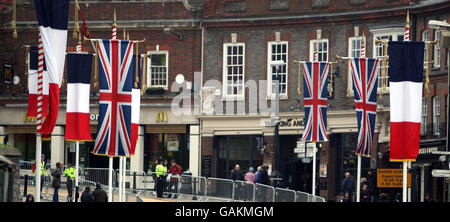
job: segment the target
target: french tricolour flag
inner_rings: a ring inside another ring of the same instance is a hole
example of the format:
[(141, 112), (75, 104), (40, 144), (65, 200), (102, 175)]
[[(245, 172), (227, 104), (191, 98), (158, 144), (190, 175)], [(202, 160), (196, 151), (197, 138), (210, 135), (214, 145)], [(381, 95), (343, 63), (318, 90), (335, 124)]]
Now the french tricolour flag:
[(47, 75), (44, 72), (44, 76), (49, 76), (48, 77), (49, 83), (49, 109), (48, 114), (39, 131), (43, 134), (51, 134), (55, 126), (58, 114), (59, 102), (59, 94), (64, 68), (67, 37), (68, 20), (69, 0), (35, 0), (34, 2), (41, 36), (43, 44), (44, 53), (47, 69)]
[[(28, 75), (28, 85), (29, 93), (28, 104), (27, 119), (35, 119), (37, 115), (37, 108), (38, 86), (38, 47), (34, 46), (30, 46), (29, 54), (28, 58), (29, 60)], [(44, 61), (44, 68), (43, 91), (43, 117), (47, 116), (48, 110), (49, 89), (48, 86), (48, 76), (46, 67)]]
[(391, 129), (390, 136), (390, 161), (415, 161), (418, 153), (420, 137), (421, 111), (422, 100), (424, 47), (424, 42), (394, 42), (390, 41), (388, 46), (390, 87), (390, 125)]
[(89, 107), (90, 84), (91, 76), (92, 58), (93, 58), (92, 54), (67, 53), (67, 75), (68, 79), (67, 84), (67, 106), (66, 119), (65, 140), (74, 141), (90, 141), (92, 140), (90, 128)]
[[(142, 70), (142, 59), (140, 55), (138, 58), (139, 63), (138, 64), (138, 88), (135, 88), (134, 85), (136, 77), (137, 76), (133, 75), (133, 80), (132, 99), (132, 103), (131, 124), (131, 146), (130, 153), (131, 155), (135, 155), (135, 153), (138, 137), (139, 122), (140, 114), (140, 106), (141, 94), (140, 78)], [(133, 68), (134, 74), (135, 72), (135, 61), (136, 55), (134, 55), (133, 58), (132, 62)]]

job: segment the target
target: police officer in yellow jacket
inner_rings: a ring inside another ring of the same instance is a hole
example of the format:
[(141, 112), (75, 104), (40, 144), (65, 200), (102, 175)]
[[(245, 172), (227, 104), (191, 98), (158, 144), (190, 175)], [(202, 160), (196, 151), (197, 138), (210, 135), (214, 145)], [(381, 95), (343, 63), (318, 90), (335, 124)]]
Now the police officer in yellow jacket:
[(66, 186), (67, 184), (68, 196), (68, 201), (71, 202), (72, 202), (73, 190), (73, 185), (76, 175), (76, 171), (72, 166), (71, 164), (68, 164), (68, 168), (66, 168), (63, 174), (64, 177), (65, 175), (67, 179)]
[(157, 162), (159, 162), (155, 169), (157, 180), (157, 196), (158, 198), (162, 198), (166, 182), (167, 170), (167, 160), (162, 161), (161, 159)]

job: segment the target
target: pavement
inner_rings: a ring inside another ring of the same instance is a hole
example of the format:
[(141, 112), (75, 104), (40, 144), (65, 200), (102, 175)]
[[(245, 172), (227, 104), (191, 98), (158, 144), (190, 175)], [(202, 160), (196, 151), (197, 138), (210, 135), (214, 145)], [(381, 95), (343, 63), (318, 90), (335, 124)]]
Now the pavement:
[[(53, 196), (54, 190), (52, 187), (48, 187), (44, 186), (42, 189), (41, 195), (43, 196), (43, 199), (41, 199), (41, 202), (53, 202)], [(141, 197), (144, 202), (180, 202), (178, 201), (173, 199), (167, 198), (145, 197)], [(59, 202), (67, 202), (68, 198), (68, 193), (66, 188), (62, 187), (61, 189), (60, 187), (58, 194), (59, 198)], [(27, 185), (27, 194), (32, 194), (34, 197), (35, 191), (35, 186), (31, 185)], [(114, 202), (118, 202), (119, 198), (118, 194), (114, 194)], [(24, 192), (24, 188), (21, 184), (20, 189), (22, 193)], [(82, 190), (79, 190), (80, 195), (81, 197)], [(23, 197), (23, 201), (25, 202), (26, 197)], [(75, 192), (74, 190), (73, 197), (75, 197)], [(131, 202), (136, 202), (134, 201), (128, 201)], [(130, 199), (134, 199), (133, 197)]]

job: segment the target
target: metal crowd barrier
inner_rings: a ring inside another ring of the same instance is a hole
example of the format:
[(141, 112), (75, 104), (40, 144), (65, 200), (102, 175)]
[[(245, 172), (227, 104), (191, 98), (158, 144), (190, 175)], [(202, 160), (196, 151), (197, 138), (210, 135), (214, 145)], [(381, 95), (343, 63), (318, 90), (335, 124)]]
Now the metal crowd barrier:
[(275, 202), (295, 202), (296, 200), (296, 192), (293, 190), (279, 188), (275, 188)]
[(259, 202), (274, 202), (275, 200), (275, 188), (272, 186), (256, 183), (255, 186), (255, 190), (254, 201)]
[[(170, 179), (166, 179), (164, 190), (164, 196), (183, 201), (236, 201), (271, 202), (325, 202), (324, 197), (316, 196), (304, 192), (285, 189), (257, 183), (251, 183), (244, 181), (235, 181), (228, 179), (194, 176), (184, 174), (180, 175), (173, 175)], [(142, 171), (134, 171), (126, 170), (124, 179), (125, 181), (125, 187), (126, 201), (139, 202), (143, 202), (145, 197), (156, 198), (156, 173), (152, 172), (146, 173)], [(79, 193), (81, 194), (86, 186), (91, 186), (91, 191), (95, 190), (96, 183), (102, 184), (102, 188), (108, 193), (108, 168), (80, 168), (79, 173)], [(28, 193), (34, 193), (34, 176), (30, 170), (34, 162), (21, 161), (20, 181), (23, 186), (25, 182), (24, 176), (28, 175), (27, 185), (29, 186)], [(47, 165), (43, 182), (42, 195), (47, 199), (52, 197), (52, 191), (51, 184), (52, 180), (50, 167)], [(113, 174), (113, 201), (118, 201), (118, 186), (120, 170), (116, 170), (112, 172)], [(66, 178), (62, 176), (62, 187), (65, 187)]]
[(207, 179), (207, 183), (206, 196), (211, 197), (226, 199), (231, 199), (232, 201), (234, 194), (234, 181), (230, 179), (210, 178), (212, 177), (208, 178)]

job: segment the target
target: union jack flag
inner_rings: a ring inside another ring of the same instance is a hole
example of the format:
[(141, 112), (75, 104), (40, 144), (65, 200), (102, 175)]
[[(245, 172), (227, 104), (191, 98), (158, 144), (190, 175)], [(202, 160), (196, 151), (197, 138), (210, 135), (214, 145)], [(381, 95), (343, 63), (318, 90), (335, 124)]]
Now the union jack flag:
[(369, 156), (373, 141), (373, 136), (376, 116), (377, 100), (377, 84), (379, 72), (378, 66), (379, 64), (379, 59), (373, 58), (352, 58), (350, 61), (352, 76), (353, 88), (355, 100), (355, 107), (357, 116), (358, 128), (358, 144), (355, 150), (355, 153), (362, 156)]
[(305, 126), (302, 141), (327, 141), (328, 139), (326, 131), (327, 121), (326, 117), (327, 109), (328, 84), (329, 62), (306, 62), (303, 64), (304, 70), (303, 80), (304, 82), (304, 96), (305, 118)]
[(134, 72), (132, 61), (134, 42), (125, 40), (99, 40), (97, 49), (100, 67), (99, 72), (99, 88), (100, 94), (98, 127), (97, 136), (93, 153), (98, 155), (119, 156), (130, 156), (131, 142), (131, 110), (133, 78)]

